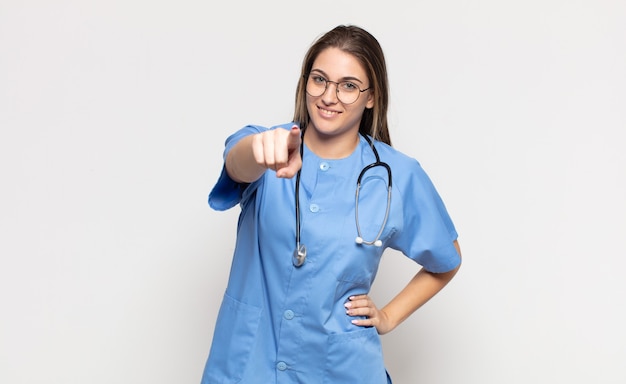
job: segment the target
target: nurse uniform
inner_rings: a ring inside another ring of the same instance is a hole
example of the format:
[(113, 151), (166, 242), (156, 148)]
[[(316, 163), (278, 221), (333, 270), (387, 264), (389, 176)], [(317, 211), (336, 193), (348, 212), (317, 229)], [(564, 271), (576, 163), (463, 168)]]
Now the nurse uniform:
[[(380, 339), (375, 327), (362, 327), (352, 324), (344, 306), (350, 296), (368, 293), (376, 275), (381, 257), (386, 247), (398, 250), (431, 272), (447, 272), (460, 265), (460, 258), (453, 244), (457, 233), (442, 201), (430, 180), (417, 161), (380, 142), (374, 142), (382, 161), (388, 163), (393, 173), (393, 185), (389, 217), (381, 237), (382, 248), (356, 243), (355, 194), (357, 178), (362, 169), (376, 160), (364, 137), (351, 155), (342, 159), (322, 159), (304, 147), (300, 186), (301, 241), (307, 248), (307, 261), (298, 269), (291, 263), (295, 244), (295, 179), (278, 178), (269, 170), (258, 180), (250, 184), (239, 184), (230, 179), (224, 168), (209, 196), (209, 205), (218, 211), (241, 205), (236, 244), (228, 283), (218, 315), (209, 356), (201, 384), (271, 384), (275, 383), (336, 384), (390, 383), (384, 364)], [(384, 219), (387, 197), (387, 173), (383, 167), (374, 167), (363, 177), (359, 200), (359, 223), (364, 240), (374, 240)], [(227, 138), (224, 156), (242, 138), (268, 129), (258, 126), (247, 126)], [(269, 129), (291, 129), (292, 122)]]

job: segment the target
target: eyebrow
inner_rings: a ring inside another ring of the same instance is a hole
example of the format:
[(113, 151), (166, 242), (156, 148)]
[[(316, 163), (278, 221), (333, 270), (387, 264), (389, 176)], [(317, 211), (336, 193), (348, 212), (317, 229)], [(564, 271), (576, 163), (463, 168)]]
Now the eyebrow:
[[(355, 81), (360, 83), (361, 84), (365, 84), (359, 78), (351, 76), (347, 76), (338, 80), (339, 82), (344, 81)], [(328, 79), (329, 77), (323, 70), (319, 69), (311, 69), (310, 73), (316, 72), (322, 75)]]

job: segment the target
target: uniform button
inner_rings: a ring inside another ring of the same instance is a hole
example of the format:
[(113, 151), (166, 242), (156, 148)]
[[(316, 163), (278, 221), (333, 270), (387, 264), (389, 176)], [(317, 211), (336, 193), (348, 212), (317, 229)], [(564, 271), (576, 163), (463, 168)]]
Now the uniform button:
[(328, 163), (327, 162), (324, 162), (320, 163), (320, 170), (323, 171), (327, 171), (330, 167)]
[(287, 365), (286, 363), (281, 361), (277, 363), (276, 368), (281, 371), (283, 371), (287, 369)]
[(311, 204), (310, 207), (310, 211), (314, 213), (318, 212), (320, 209), (318, 205), (316, 204)]
[(284, 313), (284, 318), (288, 320), (289, 320), (293, 319), (295, 315), (293, 311), (291, 310), (286, 310)]

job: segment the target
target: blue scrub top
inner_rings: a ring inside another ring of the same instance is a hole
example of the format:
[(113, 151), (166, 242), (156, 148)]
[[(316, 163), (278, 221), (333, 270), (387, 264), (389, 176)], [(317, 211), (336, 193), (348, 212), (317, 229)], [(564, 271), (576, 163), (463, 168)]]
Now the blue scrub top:
[[(447, 272), (460, 265), (460, 258), (453, 244), (457, 233), (442, 201), (430, 180), (417, 161), (380, 142), (374, 142), (381, 160), (391, 166), (393, 182), (390, 215), (381, 237), (383, 247), (356, 244), (355, 193), (358, 175), (365, 166), (374, 162), (376, 156), (362, 136), (360, 144), (349, 157), (341, 159), (322, 159), (304, 147), (300, 192), (301, 241), (308, 248), (306, 263), (298, 269), (292, 265), (292, 255), (295, 248), (295, 179), (278, 178), (269, 170), (258, 180), (248, 185), (233, 182), (224, 169), (209, 196), (209, 205), (216, 210), (226, 210), (239, 204), (241, 208), (235, 249), (228, 283), (219, 312), (209, 356), (202, 380), (202, 384), (247, 383), (388, 383), (380, 340), (375, 327), (360, 327), (353, 324), (343, 305), (351, 295), (367, 294), (375, 278), (383, 251), (387, 247), (398, 250), (431, 272)], [(387, 200), (387, 173), (383, 167), (374, 167), (363, 177), (359, 200), (359, 221), (364, 240), (374, 240), (383, 222)], [(260, 126), (246, 126), (227, 139), (224, 157), (241, 138), (268, 129)], [(293, 123), (287, 123), (269, 129), (290, 129)]]

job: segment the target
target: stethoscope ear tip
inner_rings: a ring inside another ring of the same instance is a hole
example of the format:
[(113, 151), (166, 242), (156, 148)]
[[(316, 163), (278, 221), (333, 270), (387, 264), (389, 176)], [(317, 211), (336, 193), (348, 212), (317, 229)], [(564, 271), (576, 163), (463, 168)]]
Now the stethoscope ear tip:
[[(379, 238), (379, 240), (377, 240), (372, 243), (366, 243), (368, 244), (373, 245), (377, 247), (381, 247), (382, 246), (382, 242)], [(363, 237), (357, 236), (355, 240), (356, 244), (361, 244), (365, 243), (364, 239), (362, 238)]]

